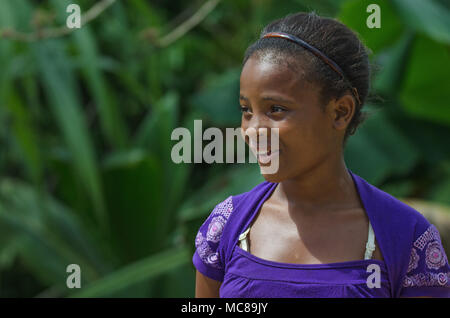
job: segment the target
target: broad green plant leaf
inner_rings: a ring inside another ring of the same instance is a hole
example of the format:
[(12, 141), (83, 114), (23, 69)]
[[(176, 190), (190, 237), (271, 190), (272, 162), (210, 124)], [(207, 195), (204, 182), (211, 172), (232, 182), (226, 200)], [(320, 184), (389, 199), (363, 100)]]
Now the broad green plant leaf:
[(176, 247), (148, 257), (126, 266), (91, 284), (79, 291), (72, 294), (70, 297), (80, 297), (84, 298), (97, 297), (107, 297), (112, 294), (123, 289), (130, 287), (137, 283), (145, 281), (167, 272), (185, 264), (190, 261), (190, 249), (185, 247)]

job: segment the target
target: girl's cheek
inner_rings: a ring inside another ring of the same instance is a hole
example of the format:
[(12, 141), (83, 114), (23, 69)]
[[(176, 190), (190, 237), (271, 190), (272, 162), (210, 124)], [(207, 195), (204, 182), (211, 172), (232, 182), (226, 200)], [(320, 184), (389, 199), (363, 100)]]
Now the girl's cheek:
[(246, 134), (245, 133), (247, 129), (247, 125), (242, 124), (241, 127), (241, 136), (244, 140), (246, 144), (249, 144), (249, 136)]

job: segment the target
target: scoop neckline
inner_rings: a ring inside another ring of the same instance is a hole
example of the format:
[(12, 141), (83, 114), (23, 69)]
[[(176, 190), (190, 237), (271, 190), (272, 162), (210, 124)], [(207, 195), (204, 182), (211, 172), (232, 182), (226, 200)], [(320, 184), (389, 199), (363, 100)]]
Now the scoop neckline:
[(239, 254), (252, 260), (259, 263), (273, 267), (292, 268), (310, 269), (331, 268), (355, 267), (358, 265), (363, 265), (376, 264), (380, 265), (385, 268), (386, 265), (384, 260), (370, 259), (365, 259), (348, 261), (328, 263), (316, 264), (287, 263), (274, 261), (266, 259), (261, 258), (241, 248), (238, 243), (235, 246), (235, 248)]
[[(349, 261), (329, 263), (319, 264), (286, 263), (268, 260), (258, 257), (243, 249), (239, 245), (239, 239), (235, 240), (234, 249), (238, 249), (238, 253), (251, 259), (256, 262), (275, 267), (302, 268), (306, 269), (323, 268), (330, 268), (349, 267), (357, 265), (377, 263), (385, 268), (386, 264), (384, 260), (370, 259), (365, 259)], [(271, 184), (270, 188), (264, 195), (258, 204), (256, 209), (244, 228), (244, 229), (249, 227), (257, 216), (265, 201), (271, 196), (278, 184), (266, 181), (263, 182)], [(363, 208), (371, 224), (371, 218), (363, 201), (360, 190), (351, 170), (348, 167), (347, 169), (355, 185), (358, 196), (362, 203)], [(375, 228), (373, 228), (374, 232), (375, 234)]]

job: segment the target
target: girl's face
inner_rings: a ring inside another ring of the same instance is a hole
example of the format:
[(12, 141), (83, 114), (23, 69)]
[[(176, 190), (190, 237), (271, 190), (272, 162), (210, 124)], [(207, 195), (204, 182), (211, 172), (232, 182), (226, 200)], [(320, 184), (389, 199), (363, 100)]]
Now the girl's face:
[[(332, 99), (327, 106), (325, 112), (321, 109), (319, 94), (319, 87), (305, 80), (302, 74), (304, 70), (298, 66), (294, 69), (289, 67), (288, 63), (273, 63), (270, 58), (263, 58), (253, 55), (245, 64), (242, 70), (240, 80), (240, 102), (242, 113), (241, 127), (244, 131), (249, 128), (253, 128), (258, 132), (259, 128), (267, 128), (267, 146), (269, 150), (271, 137), (270, 128), (278, 128), (279, 138), (278, 156), (279, 164), (278, 171), (274, 174), (263, 174), (265, 179), (272, 182), (279, 182), (302, 175), (340, 153), (344, 130), (338, 124), (336, 129), (336, 118), (335, 103)], [(260, 149), (265, 146), (261, 144), (257, 145)], [(250, 138), (245, 138), (248, 144)], [(271, 150), (276, 154), (276, 148)]]

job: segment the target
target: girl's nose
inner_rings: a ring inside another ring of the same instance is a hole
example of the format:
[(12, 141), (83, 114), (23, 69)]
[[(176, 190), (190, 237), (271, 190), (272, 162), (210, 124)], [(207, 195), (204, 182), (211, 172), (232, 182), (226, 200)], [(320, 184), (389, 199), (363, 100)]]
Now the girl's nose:
[(274, 137), (273, 128), (265, 127), (260, 127), (256, 128), (252, 127), (249, 127), (245, 130), (241, 129), (242, 136), (252, 149), (258, 151), (266, 151), (271, 148), (272, 140), (272, 135)]

